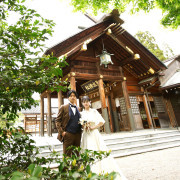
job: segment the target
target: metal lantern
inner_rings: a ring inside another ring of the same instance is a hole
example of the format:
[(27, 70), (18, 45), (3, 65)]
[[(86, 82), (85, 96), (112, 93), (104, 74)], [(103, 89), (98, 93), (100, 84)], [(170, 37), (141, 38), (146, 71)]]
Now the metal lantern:
[(104, 48), (102, 51), (102, 54), (97, 56), (98, 57), (100, 57), (100, 65), (104, 64), (106, 68), (107, 66), (107, 65), (111, 63), (112, 65), (113, 63), (111, 59), (111, 55), (115, 55), (113, 54), (108, 53)]

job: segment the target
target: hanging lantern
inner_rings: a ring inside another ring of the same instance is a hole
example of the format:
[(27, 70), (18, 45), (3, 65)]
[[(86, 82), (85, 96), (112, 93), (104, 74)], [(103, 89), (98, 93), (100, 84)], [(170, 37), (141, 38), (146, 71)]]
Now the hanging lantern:
[[(104, 49), (104, 43), (103, 46), (102, 54), (101, 54), (95, 57), (100, 57), (100, 65), (104, 64), (106, 68), (107, 66), (107, 65), (111, 63), (112, 65), (113, 63), (111, 59), (111, 55), (115, 55), (113, 54), (108, 53), (106, 49)], [(103, 44), (103, 41), (102, 42)]]
[(111, 63), (112, 65), (113, 63), (111, 59), (111, 55), (114, 55), (109, 53), (104, 49), (102, 51), (102, 54), (97, 56), (98, 57), (100, 57), (100, 65), (104, 64), (106, 68), (107, 66), (107, 65)]

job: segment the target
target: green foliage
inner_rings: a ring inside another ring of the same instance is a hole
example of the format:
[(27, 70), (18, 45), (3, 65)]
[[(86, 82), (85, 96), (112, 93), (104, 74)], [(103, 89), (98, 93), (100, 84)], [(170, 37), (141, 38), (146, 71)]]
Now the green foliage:
[(162, 8), (162, 11), (164, 15), (161, 21), (164, 26), (166, 27), (170, 27), (176, 29), (179, 27), (180, 23), (180, 1), (178, 0), (157, 0), (157, 5), (161, 10)]
[(173, 56), (174, 55), (172, 49), (168, 46), (166, 46), (164, 50), (161, 50), (156, 42), (155, 38), (147, 31), (144, 32), (138, 31), (135, 36), (145, 47), (155, 55), (158, 59), (162, 61), (167, 59)]
[[(107, 179), (117, 175), (113, 172), (105, 175), (98, 175), (91, 172), (91, 165), (96, 161), (108, 156), (110, 154), (106, 152), (97, 152), (86, 150), (82, 153), (80, 148), (74, 149), (74, 153), (71, 158), (65, 156), (61, 159), (59, 154), (53, 151), (50, 157), (37, 157), (39, 150), (36, 148), (35, 143), (27, 133), (26, 135), (22, 128), (12, 128), (11, 121), (13, 122), (18, 116), (17, 112), (30, 107), (37, 102), (32, 98), (33, 92), (41, 92), (47, 89), (52, 91), (67, 90), (63, 85), (67, 83), (61, 81), (62, 73), (62, 68), (66, 66), (67, 64), (64, 57), (60, 58), (54, 57), (53, 54), (46, 56), (41, 55), (44, 51), (45, 45), (45, 41), (52, 35), (54, 23), (50, 20), (44, 19), (34, 10), (26, 8), (23, 4), (24, 0), (2, 0), (0, 6), (0, 90), (0, 122), (3, 122), (0, 127), (0, 179), (4, 179), (19, 180), (23, 179), (34, 180), (42, 179), (46, 180), (53, 179)], [(18, 17), (17, 21), (13, 24), (8, 24), (8, 16), (13, 14), (14, 17)], [(58, 163), (59, 165), (57, 169), (53, 170), (49, 167), (53, 163)]]
[(98, 12), (98, 11), (105, 12), (109, 12), (113, 10), (111, 9), (118, 9), (121, 13), (125, 11), (130, 9), (131, 13), (135, 13), (140, 11), (142, 10), (146, 12), (148, 12), (154, 8), (158, 8), (162, 10), (163, 14), (162, 24), (166, 27), (170, 27), (176, 29), (177, 29), (180, 24), (180, 4), (179, 0), (89, 0), (82, 0), (84, 1), (78, 0), (71, 0), (71, 3), (74, 7), (75, 11), (80, 11), (85, 12), (89, 10), (91, 10), (96, 16)]
[[(100, 179), (107, 180), (117, 175), (115, 172), (97, 175), (91, 171), (91, 166), (96, 162), (106, 157), (111, 153), (103, 151), (99, 152), (85, 149), (83, 152), (81, 148), (74, 147), (70, 147), (73, 153), (71, 157), (67, 157), (65, 154), (62, 159), (59, 153), (53, 151), (49, 157), (43, 157), (41, 158), (37, 156), (39, 153), (39, 149), (35, 147), (35, 143), (30, 137), (30, 135), (24, 133), (24, 130), (22, 129), (11, 128), (3, 129), (0, 128), (0, 179), (23, 180), (27, 179), (30, 180), (37, 180), (42, 179), (46, 180), (53, 179), (60, 179), (64, 180), (69, 179), (88, 179), (86, 180)], [(53, 163), (58, 164), (57, 169), (51, 169), (50, 166)]]
[(0, 128), (0, 174), (6, 176), (4, 177), (8, 178), (12, 172), (19, 170), (23, 171), (24, 170), (30, 165), (38, 152), (37, 148), (35, 146), (34, 142), (29, 136), (25, 134), (23, 129), (21, 128), (17, 129), (9, 127), (8, 123), (7, 125), (8, 128), (4, 129)]
[[(29, 108), (37, 102), (32, 98), (33, 93), (36, 92), (40, 93), (46, 89), (55, 90), (59, 91), (60, 89), (65, 90), (65, 88), (61, 86), (67, 82), (61, 82), (62, 72), (62, 67), (66, 66), (67, 64), (65, 60), (65, 57), (61, 58), (53, 57), (53, 54), (46, 56), (40, 55), (44, 52), (45, 46), (45, 41), (52, 35), (53, 31), (54, 23), (50, 20), (45, 19), (40, 16), (35, 10), (26, 8), (23, 4), (24, 0), (1, 0), (0, 20), (1, 18), (0, 27), (0, 95), (0, 115), (4, 115), (7, 117), (0, 117), (0, 120), (4, 120), (8, 121), (16, 119), (17, 112), (23, 109)], [(8, 19), (10, 15), (12, 15), (18, 18), (14, 24), (8, 24)]]

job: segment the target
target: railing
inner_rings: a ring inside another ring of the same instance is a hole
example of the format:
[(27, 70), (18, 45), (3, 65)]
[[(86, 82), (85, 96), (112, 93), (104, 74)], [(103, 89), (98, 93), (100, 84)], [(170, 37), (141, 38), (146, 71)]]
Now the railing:
[[(36, 136), (36, 132), (39, 132), (40, 135), (40, 120), (37, 120), (37, 117), (24, 117), (24, 124), (25, 132), (29, 133), (33, 133), (34, 132)], [(47, 121), (44, 121), (44, 131), (47, 131)]]

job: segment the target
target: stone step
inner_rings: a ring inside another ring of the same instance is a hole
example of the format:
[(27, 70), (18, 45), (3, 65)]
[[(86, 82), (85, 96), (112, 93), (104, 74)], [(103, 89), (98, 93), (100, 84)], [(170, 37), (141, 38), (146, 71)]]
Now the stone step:
[(114, 135), (114, 137), (105, 137), (104, 139), (107, 144), (112, 143), (128, 141), (135, 140), (135, 139), (137, 140), (145, 138), (144, 139), (151, 137), (156, 137), (164, 135), (168, 135), (168, 134), (172, 135), (176, 135), (180, 134), (180, 132), (178, 130), (174, 130), (172, 131), (158, 132), (154, 131), (153, 133), (151, 132), (152, 133), (142, 134), (134, 134), (134, 133), (126, 135), (127, 136), (116, 136), (116, 139)]
[(162, 136), (152, 137), (148, 136), (147, 138), (138, 139), (134, 139), (126, 141), (122, 141), (105, 144), (107, 144), (108, 148), (115, 148), (119, 147), (118, 148), (126, 146), (136, 145), (141, 144), (153, 142), (157, 142), (161, 140), (169, 140), (176, 139), (180, 138), (180, 132), (179, 134), (167, 135), (163, 134)]
[[(175, 145), (176, 147), (179, 142), (180, 144), (180, 132), (175, 130), (171, 131), (163, 132), (156, 132), (143, 134), (133, 135), (133, 134), (123, 137), (104, 137), (105, 141), (106, 145), (107, 143), (108, 148), (112, 150), (112, 155), (115, 156), (121, 154), (133, 154), (136, 152), (144, 152), (149, 151), (149, 149), (166, 147)], [(45, 157), (48, 156), (53, 149), (58, 152), (62, 155), (63, 151), (62, 148), (63, 150), (62, 144), (54, 144), (50, 146), (39, 146), (41, 147), (40, 154), (37, 156), (43, 157), (41, 156)]]
[(160, 150), (171, 148), (178, 147), (180, 146), (180, 143), (176, 143), (178, 144), (167, 145), (155, 147), (151, 148), (143, 149), (135, 151), (133, 151), (122, 153), (111, 155), (115, 158), (123, 157), (127, 156), (139, 154), (149, 152)]
[(180, 138), (176, 138), (178, 139), (166, 140), (160, 141), (147, 143), (136, 145), (127, 146), (118, 148), (114, 148), (110, 149), (112, 150), (111, 154), (113, 155), (115, 154), (119, 154), (124, 153), (137, 151), (141, 150), (145, 150), (151, 148), (156, 148), (158, 147), (171, 145), (171, 146), (175, 145), (176, 146), (178, 144), (180, 144)]
[[(138, 140), (142, 141), (142, 139), (146, 139), (151, 137), (160, 136), (162, 137), (162, 135), (169, 135), (167, 134), (174, 135), (172, 134), (177, 135), (175, 134), (179, 135), (180, 133), (179, 131), (175, 130), (171, 131), (159, 132), (155, 132), (154, 130), (154, 133), (150, 132), (152, 133), (142, 134), (134, 134), (134, 133), (123, 136), (120, 135), (116, 136), (103, 136), (104, 140), (107, 145), (115, 143), (129, 142), (133, 141), (131, 142)], [(54, 145), (49, 145), (45, 144), (43, 145), (39, 145), (37, 146), (44, 150), (48, 150), (49, 148), (49, 147), (56, 149), (62, 149), (63, 147), (62, 143), (60, 143), (59, 141), (55, 143), (52, 144)]]

